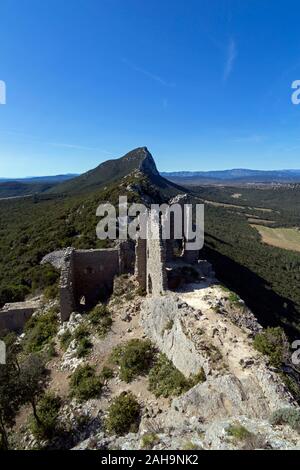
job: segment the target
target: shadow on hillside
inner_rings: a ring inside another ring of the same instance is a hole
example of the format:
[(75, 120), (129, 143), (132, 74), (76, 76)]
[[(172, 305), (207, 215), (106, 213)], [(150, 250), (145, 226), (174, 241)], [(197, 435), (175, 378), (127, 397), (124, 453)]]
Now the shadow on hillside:
[(300, 326), (299, 318), (300, 314), (292, 301), (281, 296), (275, 293), (269, 283), (265, 280), (246, 267), (236, 262), (230, 258), (214, 250), (208, 246), (205, 246), (204, 251), (205, 257), (211, 262), (216, 273), (216, 277), (228, 287), (235, 291), (247, 304), (263, 327), (272, 326), (280, 326), (284, 328), (289, 337), (294, 339), (299, 338)]

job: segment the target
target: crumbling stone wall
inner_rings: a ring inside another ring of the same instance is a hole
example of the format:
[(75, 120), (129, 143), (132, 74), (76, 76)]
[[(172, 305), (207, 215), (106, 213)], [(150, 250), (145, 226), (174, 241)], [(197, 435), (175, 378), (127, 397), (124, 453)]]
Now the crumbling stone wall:
[(156, 296), (162, 295), (167, 289), (166, 257), (166, 246), (164, 240), (162, 240), (161, 231), (161, 223), (153, 219), (155, 218), (150, 216), (148, 220), (147, 229), (146, 265), (146, 275), (147, 293)]
[(22, 330), (26, 322), (39, 307), (41, 303), (34, 301), (29, 301), (25, 302), (22, 302), (6, 304), (4, 306), (0, 311), (0, 331), (17, 331)]
[(119, 264), (120, 274), (129, 273), (133, 274), (134, 273), (135, 265), (135, 242), (132, 240), (128, 239), (128, 240), (121, 241), (119, 244)]
[(76, 310), (75, 289), (74, 266), (74, 248), (67, 248), (64, 259), (62, 263), (60, 282), (59, 288), (60, 294), (60, 305), (61, 317), (62, 321), (67, 321), (71, 313)]
[(139, 284), (139, 285), (142, 289), (146, 291), (147, 287), (147, 257), (146, 259), (147, 253), (147, 243), (145, 239), (138, 238), (136, 242), (135, 251), (135, 275)]
[(125, 272), (129, 272), (133, 271), (134, 261), (134, 245), (129, 241), (120, 242), (118, 248), (90, 250), (76, 250), (73, 248), (67, 248), (62, 268), (60, 282), (60, 305), (62, 321), (67, 321), (71, 313), (79, 310), (83, 308), (89, 308), (96, 304), (99, 300), (112, 292), (114, 277)]
[(75, 299), (77, 303), (84, 297), (86, 306), (93, 306), (101, 297), (105, 297), (105, 294), (111, 292), (113, 287), (113, 280), (115, 275), (119, 274), (119, 253), (118, 249), (101, 249), (97, 250), (74, 250), (74, 283)]
[[(144, 289), (146, 288), (148, 294), (156, 296), (164, 293), (168, 288), (168, 284), (166, 268), (166, 264), (176, 259), (188, 264), (197, 264), (199, 257), (199, 250), (186, 250), (186, 244), (188, 241), (182, 238), (181, 242), (182, 248), (181, 256), (174, 258), (174, 250), (177, 240), (174, 240), (174, 221), (173, 217), (166, 217), (163, 221), (159, 220), (155, 220), (153, 215), (149, 211), (147, 226), (147, 236), (146, 240), (138, 239), (136, 243), (136, 258), (135, 273), (140, 286)], [(162, 240), (162, 223), (170, 224), (170, 240)]]

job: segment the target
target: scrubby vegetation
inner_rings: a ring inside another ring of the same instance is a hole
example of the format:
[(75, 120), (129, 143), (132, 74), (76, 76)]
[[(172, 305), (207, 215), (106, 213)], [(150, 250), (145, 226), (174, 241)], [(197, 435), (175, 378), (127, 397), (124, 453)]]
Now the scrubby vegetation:
[(238, 424), (231, 424), (227, 429), (227, 435), (231, 437), (236, 445), (238, 445), (241, 450), (269, 449), (270, 448), (266, 439), (263, 435), (259, 434), (255, 434), (251, 432), (241, 424), (237, 423)]
[(67, 350), (73, 338), (72, 334), (71, 334), (70, 330), (66, 330), (60, 337), (60, 342), (61, 348), (65, 351)]
[(76, 353), (76, 354), (78, 358), (86, 357), (90, 352), (92, 348), (93, 344), (90, 340), (90, 332), (88, 328), (84, 324), (80, 324), (76, 329), (73, 335), (73, 340), (74, 338), (77, 344)]
[[(251, 207), (250, 213), (258, 217), (268, 218), (275, 221), (278, 225), (285, 225), (293, 227), (300, 225), (300, 185), (297, 190), (285, 189), (281, 191), (269, 190), (247, 190), (240, 188), (246, 199), (245, 208), (221, 207), (205, 204), (205, 246), (203, 256), (212, 262), (218, 279), (229, 287), (241, 297), (255, 314), (262, 326), (282, 326), (289, 335), (297, 335), (300, 328), (299, 316), (300, 310), (300, 294), (295, 287), (299, 282), (300, 253), (269, 246), (262, 243), (259, 233), (248, 222), (249, 207)], [(226, 191), (210, 188), (197, 188), (196, 192), (206, 199), (222, 202), (233, 202), (231, 196), (223, 197)], [(271, 212), (264, 212), (253, 209), (255, 207), (271, 208)], [(230, 194), (235, 191), (231, 188)]]
[(283, 363), (285, 359), (286, 353), (288, 353), (289, 347), (288, 342), (283, 330), (279, 327), (274, 328), (268, 328), (264, 330), (260, 333), (255, 336), (254, 341), (254, 347), (260, 352), (267, 356), (268, 356), (271, 365), (275, 367), (280, 368)]
[(49, 439), (58, 434), (59, 430), (59, 425), (58, 418), (59, 412), (61, 405), (61, 399), (57, 396), (52, 393), (46, 393), (41, 399), (38, 403), (37, 412), (38, 420), (32, 419), (31, 423), (30, 428), (34, 436), (39, 439)]
[(139, 375), (144, 375), (149, 369), (153, 356), (153, 346), (149, 340), (133, 339), (115, 348), (111, 358), (113, 362), (119, 366), (120, 370), (120, 378), (126, 382), (130, 382)]
[(89, 365), (85, 365), (83, 366), (79, 366), (72, 375), (70, 381), (70, 391), (71, 395), (81, 401), (85, 401), (92, 398), (96, 398), (100, 396), (103, 384), (101, 378), (96, 375), (95, 368)]
[(300, 433), (300, 412), (298, 409), (292, 408), (286, 408), (284, 409), (280, 409), (276, 411), (271, 415), (270, 419), (270, 423), (273, 425), (288, 425), (293, 429)]
[(106, 366), (104, 366), (100, 374), (100, 377), (103, 381), (108, 380), (114, 377), (114, 373), (112, 369)]
[(123, 435), (129, 432), (137, 432), (139, 423), (141, 409), (139, 404), (134, 395), (126, 392), (122, 392), (119, 396), (115, 398), (109, 409), (106, 424), (107, 431), (112, 434)]
[(164, 354), (160, 354), (155, 364), (151, 369), (149, 373), (149, 390), (153, 392), (156, 397), (162, 396), (164, 397), (177, 396), (185, 392), (198, 383), (205, 380), (205, 375), (202, 371), (196, 376), (186, 379), (182, 373), (177, 369), (173, 365)]
[(58, 329), (58, 316), (57, 311), (54, 307), (47, 312), (39, 315), (32, 316), (27, 322), (25, 326), (26, 338), (24, 347), (26, 351), (31, 352), (38, 352), (42, 350), (44, 346), (52, 340), (56, 334)]
[(155, 444), (156, 444), (159, 442), (159, 438), (156, 434), (152, 433), (147, 433), (142, 436), (141, 443), (141, 448), (144, 449), (151, 450)]
[(227, 429), (227, 434), (237, 440), (240, 441), (248, 439), (251, 435), (251, 433), (243, 426), (239, 424), (231, 424)]
[(96, 306), (89, 312), (88, 317), (88, 319), (92, 326), (95, 327), (97, 332), (99, 336), (103, 336), (108, 333), (110, 329), (113, 322), (111, 316), (111, 314), (107, 306), (103, 304), (100, 304)]

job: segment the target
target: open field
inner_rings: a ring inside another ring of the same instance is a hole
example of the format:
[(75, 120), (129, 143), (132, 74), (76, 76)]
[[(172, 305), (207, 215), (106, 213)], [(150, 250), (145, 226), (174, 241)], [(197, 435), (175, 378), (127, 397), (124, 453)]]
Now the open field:
[(259, 225), (255, 224), (250, 225), (257, 229), (261, 236), (263, 242), (276, 247), (300, 252), (300, 231), (295, 228), (272, 228)]

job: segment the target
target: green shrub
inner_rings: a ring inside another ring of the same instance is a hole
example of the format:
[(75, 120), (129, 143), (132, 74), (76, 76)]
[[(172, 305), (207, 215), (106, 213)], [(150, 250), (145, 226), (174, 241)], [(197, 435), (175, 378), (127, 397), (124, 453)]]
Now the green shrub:
[(100, 304), (96, 306), (89, 312), (88, 317), (89, 321), (94, 325), (98, 325), (101, 321), (103, 318), (110, 315), (109, 309), (103, 304)]
[(240, 300), (241, 300), (239, 296), (235, 293), (234, 292), (230, 292), (228, 298), (229, 302), (234, 305), (238, 305), (240, 304)]
[(281, 372), (280, 375), (281, 378), (287, 388), (297, 402), (300, 402), (300, 388), (298, 383), (296, 379), (293, 377), (283, 372)]
[(269, 449), (271, 448), (266, 439), (263, 435), (259, 434), (255, 434), (246, 429), (245, 427), (240, 424), (231, 424), (227, 429), (227, 434), (234, 439), (232, 440), (236, 445), (239, 444), (239, 448), (242, 450)]
[(111, 314), (108, 308), (103, 304), (99, 304), (88, 314), (88, 318), (91, 324), (96, 327), (96, 330), (99, 336), (104, 336), (110, 329), (113, 322), (111, 316)]
[(25, 326), (25, 330), (26, 334), (25, 339), (25, 350), (28, 352), (37, 352), (42, 350), (44, 346), (50, 342), (52, 338), (56, 335), (58, 328), (58, 319), (57, 312), (52, 309), (46, 313), (38, 316), (31, 317), (27, 322)]
[(104, 317), (101, 322), (98, 326), (96, 330), (99, 336), (102, 337), (104, 336), (110, 331), (113, 321), (111, 317)]
[(81, 358), (88, 356), (93, 346), (93, 344), (90, 340), (89, 338), (85, 337), (78, 341), (78, 344), (76, 350), (76, 357)]
[(39, 402), (37, 408), (37, 413), (39, 421), (33, 418), (30, 425), (30, 428), (34, 436), (39, 439), (47, 439), (51, 438), (57, 434), (58, 430), (58, 416), (61, 405), (61, 399), (57, 396), (51, 393), (47, 393)]
[(156, 363), (150, 371), (149, 376), (149, 390), (157, 397), (161, 396), (166, 397), (173, 396), (177, 396), (190, 389), (192, 385), (190, 381), (186, 379), (182, 373), (177, 369), (173, 365), (164, 354), (160, 354)]
[(287, 340), (284, 331), (279, 327), (268, 327), (263, 331), (255, 336), (254, 341), (254, 348), (260, 352), (268, 357), (271, 365), (277, 368), (280, 368), (284, 360), (284, 353), (286, 350)]
[(58, 289), (58, 283), (54, 284), (45, 288), (44, 291), (44, 296), (46, 300), (50, 300), (54, 299), (58, 297), (59, 290)]
[(271, 415), (270, 419), (270, 423), (273, 425), (283, 425), (287, 424), (288, 425), (293, 429), (300, 433), (300, 412), (298, 409), (290, 408), (283, 408), (285, 409), (280, 409), (276, 411)]
[(45, 350), (46, 356), (46, 361), (50, 361), (53, 358), (57, 356), (57, 354), (54, 341), (52, 339), (47, 345), (46, 352)]
[(146, 373), (150, 367), (153, 356), (153, 348), (151, 342), (148, 340), (132, 339), (126, 343), (118, 346), (114, 349), (111, 357), (112, 361), (120, 367), (120, 378), (126, 382), (129, 382), (139, 375), (142, 375)]
[(100, 396), (103, 384), (101, 379), (97, 375), (96, 377), (95, 368), (89, 365), (85, 365), (83, 366), (79, 366), (72, 375), (70, 381), (70, 391), (72, 396), (82, 401), (85, 401), (92, 398), (97, 398)]
[(242, 441), (248, 439), (251, 435), (250, 431), (249, 431), (243, 426), (239, 424), (231, 424), (227, 429), (227, 434), (232, 437), (236, 440), (238, 441)]
[(154, 446), (156, 444), (159, 442), (159, 439), (157, 435), (153, 433), (148, 433), (144, 435), (143, 434), (141, 441), (141, 448), (144, 449), (151, 450)]
[(114, 377), (114, 373), (112, 369), (108, 367), (104, 366), (100, 374), (100, 376), (102, 380), (108, 380)]
[(125, 392), (122, 392), (119, 396), (114, 399), (108, 411), (108, 416), (106, 420), (106, 426), (107, 430), (110, 434), (123, 435), (129, 432), (137, 432), (139, 423), (140, 415), (140, 406), (133, 394)]
[(83, 324), (81, 323), (76, 329), (73, 334), (73, 338), (77, 341), (79, 342), (81, 340), (89, 337), (90, 336), (90, 332), (88, 328)]
[(61, 335), (60, 339), (60, 343), (61, 347), (65, 352), (67, 350), (73, 338), (71, 333), (69, 329), (68, 329)]
[(196, 444), (191, 441), (187, 441), (183, 446), (182, 450), (186, 451), (201, 450), (202, 450), (202, 448), (196, 445)]

